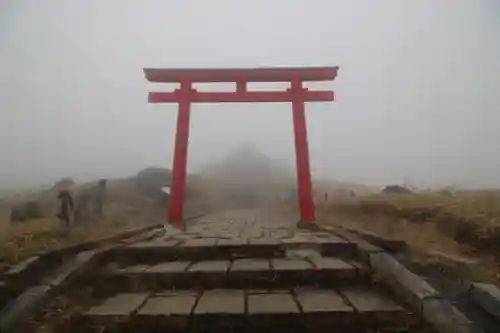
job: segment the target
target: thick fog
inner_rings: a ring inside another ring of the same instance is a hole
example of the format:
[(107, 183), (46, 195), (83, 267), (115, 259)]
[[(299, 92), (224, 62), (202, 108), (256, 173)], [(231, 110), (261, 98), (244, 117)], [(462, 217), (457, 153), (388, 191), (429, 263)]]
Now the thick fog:
[[(185, 0), (181, 1), (93, 0), (2, 0), (0, 4), (0, 187), (22, 186), (47, 183), (63, 176), (72, 176), (82, 180), (98, 177), (126, 176), (150, 165), (171, 167), (177, 105), (151, 105), (146, 102), (148, 90), (165, 88), (147, 84), (142, 67), (234, 67), (339, 65), (338, 78), (325, 86), (336, 91), (337, 102), (306, 105), (313, 176), (374, 185), (406, 181), (418, 186), (454, 184), (471, 187), (500, 187), (500, 130), (500, 2), (496, 0), (367, 0), (363, 1), (305, 0)], [(290, 104), (212, 104), (193, 106), (188, 167), (192, 173), (243, 144), (253, 145), (273, 158), (295, 168)], [(274, 85), (266, 84), (254, 88), (269, 89)]]

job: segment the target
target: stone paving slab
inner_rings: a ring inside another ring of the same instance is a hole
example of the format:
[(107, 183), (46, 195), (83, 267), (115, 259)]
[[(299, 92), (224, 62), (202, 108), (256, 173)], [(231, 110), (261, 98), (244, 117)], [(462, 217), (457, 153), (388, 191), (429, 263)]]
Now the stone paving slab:
[(391, 299), (382, 294), (366, 288), (351, 288), (349, 289), (341, 289), (340, 291), (356, 309), (359, 313), (374, 312), (379, 312), (398, 313), (403, 312), (406, 310), (399, 305), (395, 304)]
[(138, 331), (159, 328), (166, 331), (189, 328), (198, 328), (194, 331), (223, 331), (228, 328), (241, 327), (265, 328), (264, 331), (296, 328), (300, 327), (315, 331), (325, 332), (330, 331), (353, 332), (366, 322), (367, 327), (377, 327), (387, 319), (392, 323), (390, 319), (405, 313), (403, 309), (373, 291), (343, 290), (339, 293), (329, 289), (299, 288), (293, 293), (289, 290), (220, 289), (206, 290), (199, 294), (192, 291), (175, 291), (153, 294), (120, 294), (109, 299), (102, 304), (91, 309), (86, 315), (95, 321), (105, 325), (114, 323), (117, 318), (126, 323), (130, 321), (137, 325)]
[(198, 297), (197, 295), (191, 292), (178, 292), (176, 293), (167, 293), (162, 295), (160, 294), (152, 296), (148, 299), (138, 312), (138, 316), (173, 316), (171, 315), (189, 316), (193, 308)]
[(124, 274), (133, 274), (145, 272), (150, 266), (145, 264), (140, 264), (136, 265), (124, 267), (118, 270), (117, 273)]
[(231, 272), (238, 271), (270, 271), (270, 264), (268, 260), (266, 259), (258, 259), (248, 258), (246, 259), (240, 259), (233, 261), (231, 268)]
[(341, 259), (332, 257), (322, 257), (320, 258), (311, 258), (310, 260), (312, 263), (317, 269), (324, 270), (338, 269), (355, 270), (355, 267)]
[(214, 260), (212, 261), (202, 261), (194, 263), (189, 269), (188, 271), (190, 272), (203, 273), (213, 273), (211, 272), (220, 273), (226, 273), (229, 267), (230, 263), (230, 261), (226, 260)]
[(314, 269), (311, 263), (305, 260), (299, 259), (272, 259), (271, 262), (274, 271), (302, 271)]
[(166, 262), (155, 265), (150, 267), (145, 270), (146, 273), (177, 273), (186, 271), (187, 268), (191, 263), (187, 261), (169, 261), (171, 262)]
[(330, 257), (326, 258), (314, 258), (310, 259), (315, 268), (322, 271), (333, 274), (337, 277), (346, 278), (350, 278), (355, 279), (358, 275), (358, 268), (338, 258), (333, 258)]
[(204, 292), (201, 296), (193, 313), (197, 315), (214, 314), (236, 314), (245, 315), (245, 295), (244, 290), (218, 289), (214, 290), (209, 290)]
[(86, 314), (87, 316), (94, 317), (106, 317), (110, 316), (115, 317), (126, 317), (130, 316), (133, 312), (141, 306), (149, 295), (149, 293), (125, 293), (123, 294), (119, 294), (113, 297), (108, 299), (104, 302), (98, 305), (91, 308)]
[(276, 293), (272, 294), (248, 294), (248, 315), (263, 314), (295, 314), (300, 312), (298, 307), (293, 298), (291, 294), (280, 293)]
[(216, 242), (216, 238), (198, 238), (194, 239), (190, 239), (185, 241), (179, 246), (186, 248), (193, 247), (191, 248), (204, 247), (211, 247), (215, 246)]
[[(241, 289), (215, 289), (205, 291), (199, 296), (195, 291), (174, 291), (154, 294), (146, 293), (123, 293), (112, 297), (100, 304), (91, 308), (86, 314), (92, 316), (128, 316), (138, 309), (138, 315), (153, 316), (183, 315), (196, 314), (245, 314), (245, 291)], [(395, 303), (385, 296), (373, 290), (354, 288), (340, 290), (340, 294), (333, 290), (327, 289), (301, 288), (296, 291), (296, 297), (304, 313), (325, 312), (340, 312), (351, 313), (356, 309), (360, 314), (375, 312), (388, 313), (405, 312), (405, 309)], [(249, 289), (246, 294), (248, 305), (248, 314), (266, 314), (301, 313), (300, 309), (289, 290)]]
[(342, 297), (336, 292), (332, 290), (314, 290), (302, 289), (297, 292), (297, 298), (300, 303), (304, 313), (329, 312), (340, 312), (345, 315), (348, 314), (353, 314), (355, 310), (351, 306), (346, 304)]

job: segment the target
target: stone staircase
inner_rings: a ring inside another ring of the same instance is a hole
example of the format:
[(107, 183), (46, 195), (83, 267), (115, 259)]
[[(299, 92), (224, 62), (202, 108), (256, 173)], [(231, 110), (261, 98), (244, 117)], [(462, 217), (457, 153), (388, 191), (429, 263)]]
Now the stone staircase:
[(93, 306), (81, 313), (80, 328), (86, 331), (181, 332), (233, 331), (339, 332), (424, 332), (425, 327), (416, 316), (395, 300), (383, 289), (372, 281), (370, 270), (358, 260), (357, 245), (337, 234), (326, 232), (293, 231), (285, 227), (272, 226), (267, 233), (259, 232), (257, 237), (234, 237), (223, 232), (207, 233), (196, 228), (184, 233), (169, 231), (157, 239), (113, 249), (102, 256), (99, 268), (79, 280), (80, 284), (91, 286), (96, 300)]
[[(193, 220), (185, 232), (166, 227), (156, 227), (97, 244), (91, 249), (89, 244), (48, 253), (14, 268), (5, 281), (5, 289), (15, 291), (19, 295), (0, 312), (0, 332), (102, 333), (117, 332), (312, 332), (409, 332), (477, 333), (482, 331), (458, 310), (452, 300), (408, 269), (391, 254), (405, 251), (404, 241), (380, 239), (375, 235), (337, 227), (324, 227), (311, 232), (294, 228), (292, 220), (286, 221), (271, 214), (245, 210), (213, 213)], [(488, 313), (497, 314), (489, 294), (475, 292)], [(50, 263), (63, 262), (54, 270), (40, 276), (39, 268)]]

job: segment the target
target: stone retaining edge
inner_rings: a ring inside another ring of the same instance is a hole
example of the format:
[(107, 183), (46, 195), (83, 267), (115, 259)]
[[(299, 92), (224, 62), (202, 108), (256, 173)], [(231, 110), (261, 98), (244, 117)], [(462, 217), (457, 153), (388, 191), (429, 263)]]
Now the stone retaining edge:
[(378, 280), (409, 304), (412, 309), (422, 315), (424, 319), (441, 333), (478, 333), (483, 331), (473, 323), (450, 302), (441, 298), (441, 294), (427, 283), (424, 279), (412, 272), (385, 251), (372, 244), (368, 243), (360, 237), (346, 230), (341, 230), (333, 228), (324, 228), (325, 231), (331, 232), (352, 241), (358, 242), (358, 252), (360, 259), (370, 266)]
[(469, 297), (485, 311), (494, 317), (500, 322), (500, 289), (495, 286), (495, 285), (483, 283), (472, 283), (469, 290)]
[[(10, 332), (17, 326), (25, 322), (34, 316), (42, 306), (59, 293), (73, 281), (77, 276), (97, 262), (99, 254), (103, 253), (113, 246), (119, 246), (122, 244), (114, 244), (116, 245), (104, 246), (100, 249), (91, 250), (78, 253), (74, 258), (57, 269), (52, 278), (47, 282), (36, 286), (32, 286), (19, 295), (15, 300), (0, 311), (0, 332)], [(102, 244), (115, 240), (116, 241), (135, 236), (141, 233), (148, 232), (160, 227), (160, 225), (155, 225), (124, 232), (101, 240)], [(155, 234), (150, 232), (146, 234), (146, 238), (151, 238)], [(59, 249), (54, 252), (61, 251)], [(100, 245), (98, 242), (96, 246)]]
[(407, 243), (403, 240), (394, 238), (387, 237), (373, 232), (351, 227), (343, 226), (344, 229), (352, 233), (354, 233), (366, 241), (384, 249), (389, 251), (398, 253), (399, 252), (403, 252), (407, 251), (408, 247)]
[(40, 275), (39, 271), (45, 267), (50, 262), (61, 262), (63, 257), (74, 255), (79, 252), (93, 249), (103, 244), (116, 241), (149, 231), (163, 226), (163, 224), (156, 224), (154, 225), (138, 228), (121, 232), (114, 235), (95, 240), (88, 241), (55, 249), (43, 250), (19, 263), (7, 271), (4, 275), (7, 289), (19, 289), (20, 287), (27, 287), (32, 283), (23, 283), (26, 281), (33, 282), (32, 278)]

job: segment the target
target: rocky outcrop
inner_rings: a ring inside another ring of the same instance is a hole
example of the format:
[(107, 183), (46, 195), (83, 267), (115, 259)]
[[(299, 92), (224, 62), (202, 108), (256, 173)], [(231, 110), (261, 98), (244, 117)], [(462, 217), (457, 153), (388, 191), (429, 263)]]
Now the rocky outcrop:
[(387, 185), (382, 191), (382, 193), (387, 194), (407, 194), (412, 193), (412, 191), (405, 187), (398, 185)]
[(164, 168), (154, 167), (150, 167), (140, 171), (135, 178), (135, 184), (138, 190), (144, 194), (151, 197), (156, 197), (163, 196), (163, 192), (161, 190), (162, 187), (170, 186), (171, 178), (171, 170)]

